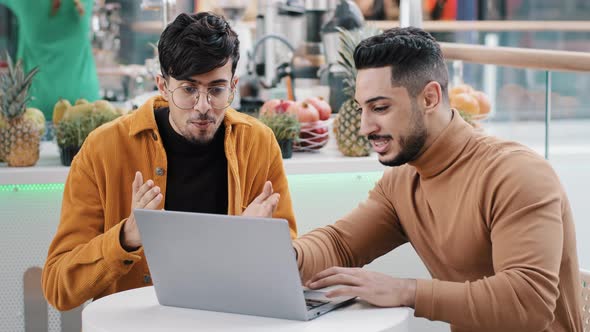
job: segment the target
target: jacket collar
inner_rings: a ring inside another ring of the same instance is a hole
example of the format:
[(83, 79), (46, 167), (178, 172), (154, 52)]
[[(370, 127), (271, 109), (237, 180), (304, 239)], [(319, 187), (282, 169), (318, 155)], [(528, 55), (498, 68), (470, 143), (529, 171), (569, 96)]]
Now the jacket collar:
[[(168, 102), (160, 96), (155, 96), (146, 101), (146, 102), (135, 111), (134, 118), (130, 125), (129, 136), (134, 136), (141, 132), (148, 130), (158, 131), (158, 129), (154, 114), (154, 110), (165, 107), (168, 107)], [(251, 124), (247, 119), (246, 115), (238, 112), (234, 109), (228, 108), (225, 113), (224, 123), (227, 128), (231, 128), (233, 125), (240, 124), (251, 126)]]

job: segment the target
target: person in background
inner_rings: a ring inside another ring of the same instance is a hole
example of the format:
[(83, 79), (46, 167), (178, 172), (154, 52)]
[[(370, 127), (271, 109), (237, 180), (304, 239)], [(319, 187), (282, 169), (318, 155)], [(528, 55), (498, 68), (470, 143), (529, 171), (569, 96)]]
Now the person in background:
[[(361, 133), (368, 137), (382, 164), (390, 167), (370, 192), (366, 200), (335, 224), (314, 230), (293, 242), (303, 282), (312, 289), (342, 285), (327, 296), (356, 296), (376, 306), (387, 307), (414, 307), (416, 316), (450, 323), (453, 331), (522, 331), (581, 332), (581, 288), (573, 216), (565, 191), (548, 161), (527, 147), (477, 132), (449, 105), (447, 69), (440, 47), (429, 34), (418, 28), (394, 28), (360, 42), (353, 54), (357, 70), (355, 99), (361, 116)], [(409, 241), (434, 279), (402, 279), (359, 268)]]
[(239, 57), (239, 43), (237, 35), (222, 17), (210, 13), (180, 14), (160, 35), (158, 51), (162, 75), (156, 79), (161, 96), (151, 98), (137, 110), (100, 127), (90, 134), (72, 163), (64, 189), (61, 218), (56, 234), (49, 248), (42, 278), (44, 294), (49, 303), (59, 310), (68, 310), (85, 302), (128, 289), (151, 285), (149, 268), (144, 255), (139, 231), (132, 211), (137, 208), (281, 218), (289, 222), (292, 238), (296, 236), (296, 226), (280, 149), (272, 131), (256, 119), (229, 108), (238, 82), (235, 72)]
[(67, 99), (72, 103), (78, 99), (82, 98), (92, 101), (99, 99), (99, 83), (91, 46), (90, 33), (90, 22), (94, 0), (0, 0), (0, 4), (6, 6), (16, 17), (18, 25), (17, 58), (23, 60), (26, 72), (37, 66), (41, 69), (34, 79), (30, 91), (33, 98), (27, 105), (39, 109), (43, 112), (47, 121), (51, 119), (54, 105), (61, 98)]
[(366, 20), (393, 20), (398, 19), (399, 15), (399, 0), (355, 0), (361, 11)]
[[(367, 20), (399, 20), (400, 0), (355, 0)], [(456, 20), (457, 0), (424, 0), (422, 4), (423, 14), (423, 20)]]
[(456, 20), (457, 14), (457, 0), (424, 0), (423, 4), (424, 18), (426, 20)]

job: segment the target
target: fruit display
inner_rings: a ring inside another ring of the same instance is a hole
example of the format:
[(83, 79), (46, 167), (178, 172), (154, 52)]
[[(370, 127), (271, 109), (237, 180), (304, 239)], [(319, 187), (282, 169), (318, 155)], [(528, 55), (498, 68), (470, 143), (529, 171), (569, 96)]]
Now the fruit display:
[(294, 144), (295, 151), (304, 151), (317, 150), (325, 146), (329, 139), (329, 133), (328, 124), (324, 121), (317, 121), (313, 122), (307, 122), (301, 123), (301, 127), (299, 141)]
[(319, 111), (312, 105), (306, 102), (297, 102), (290, 106), (288, 111), (297, 115), (298, 120), (302, 123), (306, 123), (315, 122), (320, 120), (319, 115)]
[(27, 103), (30, 99), (29, 90), (33, 78), (38, 71), (37, 66), (26, 74), (21, 59), (14, 64), (11, 58), (7, 54), (8, 69), (7, 73), (0, 75), (0, 161), (6, 161), (10, 167), (23, 167), (35, 165), (39, 158), (40, 139), (45, 130), (45, 120), (42, 112), (33, 108), (27, 108)]
[(319, 115), (319, 120), (327, 120), (329, 119), (331, 115), (332, 109), (328, 102), (321, 97), (316, 97), (312, 98), (308, 98), (304, 100), (304, 102), (312, 106), (318, 111)]
[(72, 106), (69, 101), (61, 98), (55, 105), (52, 120), (54, 125), (58, 125), (61, 121), (66, 120), (71, 121), (94, 114), (121, 115), (120, 111), (115, 108), (116, 107), (106, 100), (99, 100), (91, 103), (84, 99), (78, 99)]
[(458, 111), (466, 121), (476, 127), (478, 126), (477, 120), (486, 119), (491, 109), (491, 104), (489, 99), (484, 92), (473, 89), (470, 85), (464, 84), (459, 84), (449, 89), (449, 96), (450, 106)]
[(355, 31), (340, 30), (340, 47), (339, 52), (340, 58), (338, 62), (345, 70), (346, 75), (344, 81), (345, 88), (344, 92), (350, 98), (342, 104), (334, 121), (333, 126), (339, 151), (344, 155), (355, 157), (368, 156), (371, 151), (371, 145), (367, 138), (359, 133), (361, 122), (361, 114), (357, 111), (357, 107), (354, 98), (356, 70), (353, 57), (354, 51), (358, 43), (364, 39), (381, 32), (380, 30), (370, 26), (366, 26), (359, 30)]
[(267, 115), (287, 113), (291, 105), (295, 104), (295, 102), (290, 100), (271, 99), (263, 104), (259, 112), (260, 115)]
[(59, 99), (57, 103), (55, 105), (53, 110), (52, 119), (53, 124), (56, 126), (63, 117), (67, 109), (72, 106), (70, 102), (66, 99)]
[(314, 97), (299, 101), (272, 99), (265, 102), (259, 111), (260, 117), (276, 114), (291, 114), (296, 117), (300, 125), (299, 139), (294, 142), (294, 151), (308, 151), (320, 149), (327, 144), (329, 137), (328, 123), (331, 113), (331, 109), (328, 103), (320, 97)]

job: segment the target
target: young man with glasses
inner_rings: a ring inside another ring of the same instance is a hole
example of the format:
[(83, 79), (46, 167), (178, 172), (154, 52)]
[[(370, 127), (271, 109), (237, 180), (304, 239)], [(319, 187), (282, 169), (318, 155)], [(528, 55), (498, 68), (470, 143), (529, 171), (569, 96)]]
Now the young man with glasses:
[(88, 137), (72, 164), (65, 188), (60, 226), (50, 247), (43, 274), (43, 286), (46, 298), (56, 308), (66, 311), (87, 301), (128, 289), (151, 285), (151, 279), (141, 244), (141, 240), (132, 210), (138, 208), (283, 218), (289, 221), (292, 237), (296, 237), (296, 226), (279, 147), (271, 130), (255, 119), (230, 108), (238, 79), (234, 75), (239, 56), (239, 42), (236, 34), (222, 17), (209, 13), (181, 14), (162, 33), (158, 47), (162, 75), (156, 79), (161, 96), (150, 99), (136, 111), (99, 128)]

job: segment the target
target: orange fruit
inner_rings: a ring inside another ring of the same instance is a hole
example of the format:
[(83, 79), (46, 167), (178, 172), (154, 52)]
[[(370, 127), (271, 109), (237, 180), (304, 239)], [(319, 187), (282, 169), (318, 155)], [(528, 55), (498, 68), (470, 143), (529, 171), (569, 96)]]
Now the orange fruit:
[(450, 101), (451, 107), (473, 115), (479, 114), (480, 108), (478, 100), (472, 95), (468, 93), (460, 93), (453, 96)]
[(466, 84), (459, 84), (459, 85), (452, 87), (449, 91), (449, 97), (452, 98), (456, 95), (462, 93), (471, 93), (473, 92), (473, 88), (470, 85)]
[(484, 92), (480, 91), (475, 91), (471, 94), (477, 99), (479, 106), (479, 114), (486, 114), (490, 112), (491, 106), (490, 101), (486, 94)]

